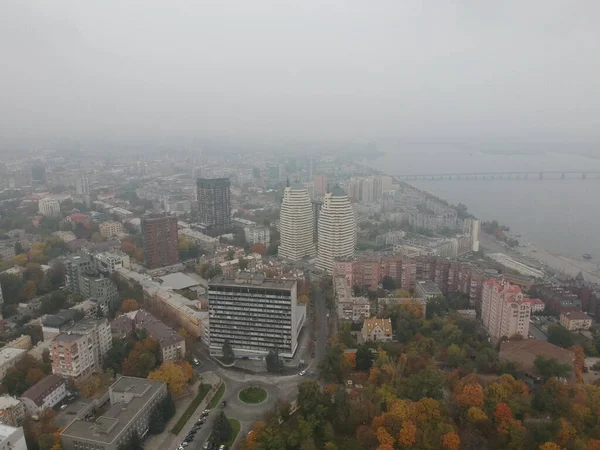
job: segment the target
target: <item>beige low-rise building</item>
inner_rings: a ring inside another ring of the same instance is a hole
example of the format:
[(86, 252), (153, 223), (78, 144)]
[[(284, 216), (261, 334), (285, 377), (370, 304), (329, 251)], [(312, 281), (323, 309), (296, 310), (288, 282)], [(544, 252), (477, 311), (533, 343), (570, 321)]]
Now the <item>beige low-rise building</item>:
[(21, 335), (21, 336), (15, 339), (8, 343), (5, 347), (13, 348), (18, 349), (28, 350), (32, 348), (32, 343), (31, 336), (27, 335)]
[(363, 322), (362, 333), (363, 342), (384, 342), (392, 340), (392, 326), (391, 319), (381, 319), (373, 318), (371, 319), (367, 319)]
[(370, 317), (370, 300), (366, 297), (356, 297), (352, 295), (352, 289), (346, 278), (342, 277), (336, 277), (334, 280), (334, 289), (338, 318), (342, 320), (349, 320), (355, 322), (359, 322)]
[(580, 330), (585, 330), (589, 329), (592, 325), (592, 318), (580, 310), (575, 310), (571, 311), (562, 312), (560, 316), (560, 324), (569, 330), (573, 331)]
[(26, 354), (26, 350), (22, 349), (8, 348), (3, 348), (0, 352), (0, 380), (4, 378), (8, 369), (12, 367)]
[(116, 221), (106, 221), (108, 222), (103, 222), (99, 224), (99, 230), (102, 237), (107, 238), (117, 236), (123, 233), (123, 227), (121, 223)]
[(25, 407), (22, 401), (14, 397), (7, 395), (2, 395), (0, 398), (0, 423), (12, 426), (20, 426), (25, 414)]

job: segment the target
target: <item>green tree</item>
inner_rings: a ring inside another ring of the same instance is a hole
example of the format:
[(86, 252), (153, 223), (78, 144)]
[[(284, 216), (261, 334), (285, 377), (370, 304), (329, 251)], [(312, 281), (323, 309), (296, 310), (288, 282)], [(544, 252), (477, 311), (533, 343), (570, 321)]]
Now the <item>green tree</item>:
[(418, 401), (422, 398), (427, 397), (434, 399), (441, 399), (443, 395), (444, 378), (442, 372), (436, 368), (431, 366), (428, 366), (420, 371), (401, 380), (400, 389), (402, 395), (414, 401)]
[(165, 427), (166, 423), (164, 419), (164, 415), (161, 407), (157, 406), (152, 412), (149, 419), (149, 432), (152, 434), (159, 434), (163, 432)]
[(382, 278), (381, 282), (383, 289), (387, 290), (388, 291), (394, 291), (396, 288), (396, 284), (393, 278), (387, 275)]
[(564, 327), (560, 325), (556, 324), (551, 324), (548, 328), (548, 342), (563, 348), (569, 348), (575, 344), (575, 340), (572, 332), (571, 332)]
[(323, 398), (319, 384), (314, 381), (311, 380), (303, 382), (298, 385), (297, 404), (301, 410), (303, 415), (307, 416), (317, 410), (318, 407), (323, 404)]
[(133, 431), (133, 432), (126, 441), (122, 444), (118, 446), (118, 450), (142, 450), (143, 448), (142, 442), (139, 435), (137, 431)]
[(324, 360), (320, 364), (321, 375), (325, 381), (334, 382), (342, 382), (343, 380), (342, 374), (343, 374), (342, 366), (343, 360), (343, 349), (339, 345), (335, 345), (328, 348)]
[(220, 411), (215, 420), (213, 427), (211, 438), (213, 442), (221, 444), (225, 442), (230, 438), (232, 430), (228, 420), (223, 411)]
[(566, 377), (572, 370), (572, 366), (568, 364), (563, 364), (558, 361), (554, 358), (546, 358), (538, 354), (534, 361), (534, 365), (539, 374), (547, 378), (556, 377)]
[(226, 339), (222, 347), (222, 357), (223, 361), (227, 364), (232, 364), (235, 360), (235, 354), (231, 345), (231, 344), (228, 339)]
[(373, 361), (373, 356), (371, 351), (368, 347), (364, 345), (360, 345), (357, 349), (356, 356), (356, 369), (358, 370), (365, 371), (370, 369), (372, 365)]
[(270, 350), (266, 357), (266, 364), (268, 372), (281, 372), (283, 368), (283, 362), (281, 359), (277, 348)]

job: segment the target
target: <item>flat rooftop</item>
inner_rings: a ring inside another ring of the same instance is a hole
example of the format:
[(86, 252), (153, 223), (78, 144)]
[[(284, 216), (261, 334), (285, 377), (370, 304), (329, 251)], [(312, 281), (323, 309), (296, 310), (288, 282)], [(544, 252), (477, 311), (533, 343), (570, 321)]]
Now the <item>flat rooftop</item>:
[(254, 273), (242, 272), (234, 277), (227, 277), (221, 276), (214, 279), (210, 284), (210, 288), (218, 286), (230, 286), (234, 287), (245, 286), (250, 286), (277, 289), (291, 289), (296, 284), (296, 280), (285, 280), (281, 279), (265, 278), (264, 274), (260, 273)]
[(433, 281), (429, 280), (425, 280), (423, 281), (418, 281), (417, 284), (423, 291), (425, 293), (429, 295), (442, 295), (442, 291), (439, 288)]
[(25, 353), (27, 351), (23, 349), (7, 348), (3, 348), (5, 349), (0, 350), (0, 366), (4, 365), (6, 362), (11, 361), (15, 358)]
[(161, 287), (175, 289), (184, 289), (200, 285), (200, 282), (193, 278), (181, 272), (173, 273), (160, 277), (160, 279), (162, 282)]
[(123, 431), (136, 416), (140, 412), (145, 409), (146, 405), (163, 386), (163, 382), (131, 377), (120, 377), (109, 389), (114, 393), (127, 393), (134, 394), (130, 402), (115, 402), (99, 417), (94, 421), (87, 421), (78, 419), (73, 422), (60, 434), (78, 440), (91, 441), (107, 445), (112, 443)]

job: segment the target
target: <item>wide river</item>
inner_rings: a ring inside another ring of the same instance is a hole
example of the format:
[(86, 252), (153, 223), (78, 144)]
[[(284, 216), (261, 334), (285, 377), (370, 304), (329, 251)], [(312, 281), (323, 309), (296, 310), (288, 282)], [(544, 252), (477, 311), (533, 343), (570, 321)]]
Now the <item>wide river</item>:
[[(595, 264), (600, 261), (600, 179), (594, 177), (583, 180), (579, 178), (561, 180), (556, 174), (554, 179), (539, 180), (536, 175), (526, 180), (507, 179), (467, 180), (420, 180), (407, 182), (418, 188), (429, 192), (454, 204), (461, 202), (468, 206), (469, 211), (482, 220), (496, 220), (511, 227), (511, 232), (522, 235), (521, 243), (530, 242), (554, 252), (579, 259), (583, 253), (593, 254)], [(555, 171), (600, 170), (600, 159), (593, 159), (582, 156), (554, 153), (502, 155), (452, 149), (417, 146), (412, 150), (403, 145), (402, 149), (380, 145), (379, 148), (386, 154), (368, 164), (388, 174), (469, 173), (512, 171)]]

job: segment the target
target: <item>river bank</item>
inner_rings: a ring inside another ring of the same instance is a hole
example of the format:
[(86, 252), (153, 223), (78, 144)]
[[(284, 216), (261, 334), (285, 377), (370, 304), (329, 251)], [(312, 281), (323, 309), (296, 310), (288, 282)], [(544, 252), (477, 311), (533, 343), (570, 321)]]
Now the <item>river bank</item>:
[(581, 271), (586, 281), (600, 284), (600, 266), (594, 262), (574, 259), (551, 252), (534, 244), (530, 243), (524, 246), (515, 247), (511, 249), (504, 247), (492, 236), (481, 232), (480, 238), (481, 244), (484, 249), (489, 252), (504, 253), (516, 259), (525, 264), (548, 271), (548, 269), (554, 272), (562, 274), (566, 277), (575, 278)]

